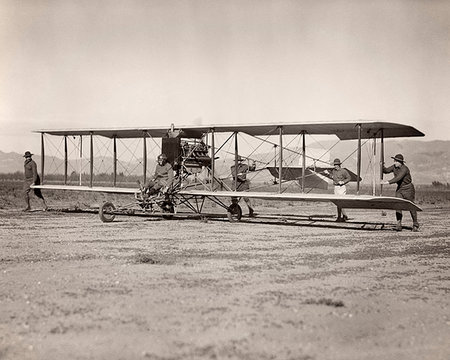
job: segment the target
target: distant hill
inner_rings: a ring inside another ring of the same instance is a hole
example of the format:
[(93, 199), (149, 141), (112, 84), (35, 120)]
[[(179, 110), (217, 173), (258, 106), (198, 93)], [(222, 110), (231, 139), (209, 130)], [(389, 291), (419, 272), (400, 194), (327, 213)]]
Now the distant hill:
[[(24, 161), (23, 154), (12, 152), (7, 153), (0, 151), (0, 173), (8, 173), (23, 172), (23, 165)], [(139, 159), (134, 162), (127, 162), (119, 160), (117, 166), (117, 173), (124, 172), (128, 175), (138, 175), (142, 174), (143, 168), (142, 159)], [(64, 159), (52, 156), (45, 156), (45, 168), (47, 174), (64, 174)], [(96, 174), (113, 172), (113, 157), (94, 157), (94, 173)], [(72, 171), (79, 172), (80, 168), (80, 160), (70, 160), (68, 163), (68, 170), (69, 176)], [(84, 159), (81, 165), (83, 173), (89, 173), (90, 169), (88, 160)], [(37, 163), (39, 172), (40, 172), (41, 156), (37, 154), (33, 155), (33, 160)], [(147, 166), (148, 170), (150, 170), (154, 167), (155, 163), (154, 159), (148, 159)]]
[[(385, 144), (385, 157), (387, 166), (392, 163), (390, 157), (402, 152), (413, 176), (413, 181), (417, 184), (430, 184), (434, 181), (445, 183), (450, 183), (450, 141), (438, 141), (398, 140), (386, 139)], [(356, 155), (357, 141), (342, 141), (332, 148), (330, 155), (331, 160), (337, 157), (344, 161), (344, 166), (356, 173)], [(23, 172), (23, 154), (12, 152), (7, 153), (0, 151), (0, 173), (6, 173)], [(368, 166), (372, 151), (369, 142), (362, 149), (362, 166), (361, 175), (366, 183), (371, 183), (372, 172)], [(64, 173), (64, 163), (63, 159), (46, 156), (45, 160), (47, 173)], [(142, 174), (142, 159), (135, 162), (118, 162), (118, 174), (126, 168), (129, 174), (138, 175)], [(104, 157), (94, 158), (95, 173), (112, 173), (112, 158)], [(72, 160), (69, 164), (69, 172), (79, 170), (80, 164)], [(148, 170), (150, 171), (155, 167), (154, 159), (148, 159)], [(83, 164), (83, 172), (89, 173), (89, 165), (86, 159)], [(33, 158), (40, 169), (40, 156), (34, 154)], [(335, 142), (320, 142), (325, 148), (330, 147)], [(379, 166), (379, 154), (376, 154), (376, 166)]]

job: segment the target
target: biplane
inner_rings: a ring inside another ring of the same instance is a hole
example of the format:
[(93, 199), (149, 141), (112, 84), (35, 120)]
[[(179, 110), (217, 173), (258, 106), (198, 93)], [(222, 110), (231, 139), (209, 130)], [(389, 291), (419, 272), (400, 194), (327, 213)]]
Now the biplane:
[[(243, 215), (238, 199), (242, 198), (286, 201), (328, 202), (342, 208), (362, 209), (421, 210), (417, 205), (408, 200), (382, 195), (382, 184), (379, 195), (375, 195), (376, 178), (383, 179), (382, 165), (384, 161), (384, 139), (391, 138), (425, 136), (422, 132), (410, 126), (396, 123), (373, 121), (348, 121), (350, 122), (261, 124), (255, 125), (180, 126), (137, 128), (40, 130), (34, 131), (41, 134), (41, 184), (33, 187), (45, 190), (66, 190), (134, 195), (133, 203), (121, 207), (108, 201), (99, 207), (99, 216), (103, 222), (113, 221), (116, 215), (133, 213), (139, 211), (146, 213), (161, 213), (165, 218), (186, 211), (199, 215), (206, 214), (204, 204), (208, 201), (225, 210), (229, 221), (239, 221)], [(175, 174), (176, 181), (167, 193), (146, 197), (138, 186), (122, 186), (119, 178), (123, 173), (118, 167), (123, 163), (119, 158), (119, 142), (137, 141), (142, 155), (138, 162), (141, 173), (140, 178), (145, 182), (149, 175), (149, 153), (166, 154)], [(356, 194), (342, 196), (326, 193), (317, 193), (317, 189), (327, 190), (331, 169), (328, 149), (318, 156), (307, 152), (306, 136), (330, 136), (341, 141), (356, 140), (356, 174), (349, 169), (356, 186)], [(59, 184), (47, 181), (46, 163), (48, 159), (46, 144), (55, 137), (61, 139), (58, 152), (64, 158), (61, 171), (64, 176)], [(372, 172), (373, 195), (360, 195), (361, 173), (361, 151), (363, 142), (372, 141), (372, 164), (376, 169)], [(237, 169), (240, 157), (251, 163), (256, 170), (251, 175), (251, 189), (244, 192), (236, 191), (238, 175), (230, 173), (230, 168)], [(109, 164), (110, 182), (98, 184), (95, 171), (99, 155), (94, 156), (96, 149), (107, 148), (109, 156), (103, 156), (101, 161)], [(79, 165), (74, 165), (72, 158), (75, 152)], [(264, 180), (257, 182), (253, 177), (262, 176)], [(378, 163), (377, 158), (377, 142), (380, 146)], [(77, 171), (68, 171), (77, 166)], [(289, 187), (294, 182), (297, 188)]]

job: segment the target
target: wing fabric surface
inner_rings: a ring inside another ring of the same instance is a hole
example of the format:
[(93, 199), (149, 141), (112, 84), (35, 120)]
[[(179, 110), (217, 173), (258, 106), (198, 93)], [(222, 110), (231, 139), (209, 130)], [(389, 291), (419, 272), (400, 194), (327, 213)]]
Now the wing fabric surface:
[[(323, 122), (297, 123), (261, 124), (236, 125), (184, 126), (175, 127), (182, 132), (184, 137), (200, 138), (206, 133), (211, 131), (218, 132), (242, 132), (253, 136), (270, 135), (278, 135), (280, 127), (285, 135), (297, 135), (303, 132), (312, 135), (335, 135), (341, 140), (350, 140), (358, 139), (359, 125), (361, 126), (361, 130), (360, 134), (362, 139), (366, 139), (375, 137), (381, 137), (381, 132), (384, 138), (411, 137), (424, 136), (423, 133), (411, 126), (396, 123), (373, 121), (361, 121)], [(92, 129), (37, 130), (34, 132), (60, 136), (76, 136), (80, 135), (84, 136), (93, 135), (103, 136), (109, 138), (141, 138), (145, 136), (158, 137), (165, 137), (170, 127), (150, 127), (148, 128), (126, 128)]]
[[(269, 200), (309, 201), (312, 202), (331, 202), (338, 206), (345, 208), (376, 209), (407, 210), (411, 210), (422, 211), (422, 209), (412, 202), (401, 198), (363, 195), (349, 195), (341, 196), (329, 194), (288, 193), (250, 192), (220, 191), (186, 190), (182, 190), (177, 194), (181, 196), (206, 197), (242, 197), (255, 198)], [(140, 193), (140, 189), (132, 188), (103, 187), (73, 186), (75, 185), (34, 185), (30, 187), (45, 190), (64, 190), (88, 192), (95, 192), (121, 194), (135, 194)]]
[(72, 191), (93, 192), (107, 193), (122, 194), (133, 194), (140, 193), (140, 190), (136, 188), (131, 188), (109, 187), (99, 187), (101, 186), (93, 187), (84, 186), (68, 185), (34, 185), (30, 187), (33, 188), (47, 190), (68, 190)]
[(286, 193), (252, 192), (218, 191), (186, 190), (181, 190), (178, 195), (189, 196), (218, 197), (242, 197), (255, 198), (269, 200), (282, 200), (299, 201), (322, 202), (331, 202), (338, 206), (345, 208), (376, 209), (407, 210), (411, 210), (422, 211), (422, 209), (412, 202), (404, 199), (393, 197), (383, 197), (364, 195), (348, 195), (342, 196), (330, 194), (291, 193)]
[[(312, 171), (306, 167), (305, 176), (305, 186), (309, 188), (316, 188), (326, 190), (328, 189), (328, 183)], [(303, 168), (293, 167), (283, 167), (282, 172), (282, 181), (289, 181), (296, 180), (301, 181), (303, 172)], [(275, 167), (266, 167), (274, 178), (279, 178), (279, 169)]]

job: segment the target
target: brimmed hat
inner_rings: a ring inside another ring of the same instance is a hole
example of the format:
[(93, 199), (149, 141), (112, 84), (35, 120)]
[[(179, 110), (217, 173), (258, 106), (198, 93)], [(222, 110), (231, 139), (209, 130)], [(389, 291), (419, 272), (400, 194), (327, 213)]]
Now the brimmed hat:
[(339, 158), (335, 158), (337, 159), (334, 159), (333, 164), (334, 165), (341, 165), (341, 162)]
[(402, 154), (399, 154), (395, 155), (395, 157), (390, 157), (396, 161), (403, 163), (405, 162), (404, 159), (403, 155)]
[(33, 155), (30, 151), (26, 151), (24, 155), (22, 156), (26, 158), (27, 157), (31, 157)]

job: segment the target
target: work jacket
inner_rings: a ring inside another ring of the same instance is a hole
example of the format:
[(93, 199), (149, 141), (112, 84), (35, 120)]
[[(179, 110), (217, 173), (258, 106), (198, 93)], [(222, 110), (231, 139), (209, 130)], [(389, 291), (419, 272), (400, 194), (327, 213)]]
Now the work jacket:
[(171, 164), (167, 162), (163, 165), (162, 166), (158, 164), (156, 165), (155, 172), (153, 176), (152, 180), (157, 182), (163, 186), (167, 186), (168, 187), (172, 186), (174, 178), (173, 168), (172, 168)]
[(397, 183), (397, 190), (410, 187), (412, 183), (412, 176), (411, 176), (409, 168), (404, 164), (403, 163), (400, 167), (396, 167), (393, 165), (387, 168), (386, 169), (383, 165), (383, 173), (389, 173), (393, 172), (394, 176), (394, 178), (388, 180), (390, 185), (391, 184)]
[(30, 180), (32, 179), (34, 183), (37, 183), (38, 175), (37, 170), (37, 166), (35, 162), (30, 158), (28, 159), (26, 159), (24, 163), (24, 179), (26, 180)]

